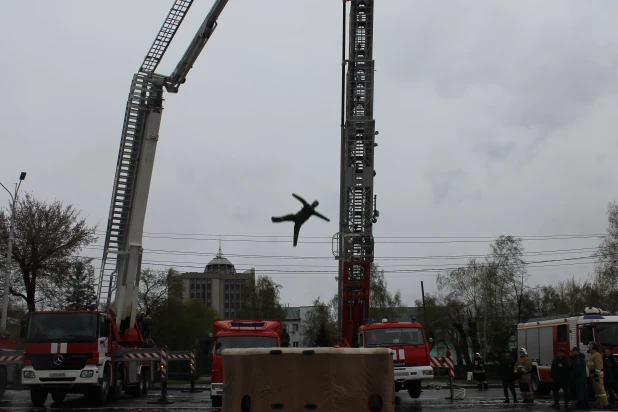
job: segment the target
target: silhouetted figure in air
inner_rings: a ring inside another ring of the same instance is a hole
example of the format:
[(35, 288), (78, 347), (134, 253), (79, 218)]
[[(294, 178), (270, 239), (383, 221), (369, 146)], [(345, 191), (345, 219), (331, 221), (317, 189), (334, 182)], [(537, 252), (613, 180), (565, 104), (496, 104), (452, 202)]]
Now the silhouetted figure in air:
[(310, 205), (302, 198), (294, 193), (293, 196), (297, 199), (303, 204), (303, 208), (295, 214), (290, 214), (280, 217), (271, 217), (272, 222), (277, 223), (287, 221), (294, 221), (294, 238), (293, 243), (294, 247), (296, 247), (301, 226), (313, 215), (321, 218), (329, 222), (331, 221), (324, 216), (314, 210), (320, 203), (316, 200)]

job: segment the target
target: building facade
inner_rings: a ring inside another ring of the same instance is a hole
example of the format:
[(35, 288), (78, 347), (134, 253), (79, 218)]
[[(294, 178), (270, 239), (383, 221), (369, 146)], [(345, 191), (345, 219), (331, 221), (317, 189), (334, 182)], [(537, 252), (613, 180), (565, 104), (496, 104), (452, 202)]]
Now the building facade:
[(290, 347), (302, 347), (306, 346), (303, 340), (302, 332), (304, 323), (306, 320), (310, 311), (315, 307), (311, 306), (306, 306), (296, 307), (284, 306), (285, 314), (285, 318), (282, 322), (283, 327), (287, 330), (290, 337)]
[(218, 312), (219, 318), (226, 319), (234, 319), (241, 308), (241, 294), (242, 286), (250, 282), (255, 282), (255, 270), (254, 268), (238, 274), (235, 267), (228, 259), (224, 257), (220, 247), (217, 256), (206, 265), (204, 272), (192, 272), (182, 273), (176, 276), (176, 281), (180, 281), (182, 285), (182, 298), (199, 300), (209, 307), (215, 308)]

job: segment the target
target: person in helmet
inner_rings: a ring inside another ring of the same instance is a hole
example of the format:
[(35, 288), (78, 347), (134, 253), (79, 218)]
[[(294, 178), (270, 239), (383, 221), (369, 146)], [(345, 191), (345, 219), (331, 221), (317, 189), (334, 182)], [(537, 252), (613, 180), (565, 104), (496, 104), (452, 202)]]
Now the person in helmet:
[(286, 221), (290, 221), (294, 222), (294, 231), (293, 246), (296, 247), (301, 226), (312, 216), (314, 215), (328, 222), (331, 221), (327, 218), (314, 210), (320, 203), (316, 200), (310, 205), (302, 198), (295, 194), (291, 194), (303, 204), (303, 208), (295, 214), (289, 214), (284, 216), (278, 217), (272, 217), (271, 219), (273, 223), (277, 223)]
[(603, 361), (603, 356), (601, 352), (598, 343), (594, 342), (589, 342), (588, 347), (590, 354), (587, 364), (590, 378), (591, 378), (593, 389), (595, 393), (598, 405), (602, 409), (608, 409), (608, 399), (605, 391), (604, 384)]
[(478, 385), (478, 390), (488, 389), (488, 384), (486, 378), (486, 373), (484, 367), (484, 362), (480, 355), (480, 353), (476, 353), (474, 357), (473, 368), (473, 374)]
[(519, 353), (519, 358), (515, 366), (515, 372), (519, 378), (519, 385), (523, 402), (524, 403), (534, 403), (534, 396), (532, 390), (531, 384), (532, 362), (528, 356), (526, 348), (520, 348)]

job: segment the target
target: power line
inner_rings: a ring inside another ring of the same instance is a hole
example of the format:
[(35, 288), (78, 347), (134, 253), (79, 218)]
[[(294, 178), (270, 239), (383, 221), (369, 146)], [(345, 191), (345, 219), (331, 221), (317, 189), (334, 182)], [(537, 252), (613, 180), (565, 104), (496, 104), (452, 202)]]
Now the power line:
[[(166, 235), (181, 236), (196, 237), (211, 237), (215, 240), (219, 241), (219, 236), (226, 237), (255, 238), (276, 238), (291, 239), (293, 236), (283, 235), (261, 235), (239, 234), (219, 234), (197, 233), (167, 232), (154, 232), (144, 231), (143, 234), (154, 235)], [(374, 236), (374, 239), (481, 239), (496, 240), (500, 235), (496, 236)], [(528, 235), (522, 236), (510, 235), (514, 238), (528, 239), (543, 238), (586, 238), (606, 236), (608, 234), (551, 234), (547, 235)], [(304, 238), (315, 239), (332, 239), (332, 236), (303, 236)], [(102, 231), (96, 231), (100, 234), (106, 234)]]
[[(444, 255), (406, 256), (386, 256), (376, 257), (376, 260), (430, 260), (439, 259), (443, 260), (460, 259), (485, 258), (487, 254), (480, 255), (472, 254), (467, 254), (463, 255)], [(225, 256), (230, 257), (248, 259), (267, 259), (314, 260), (334, 260), (334, 256), (303, 256), (281, 255), (243, 254), (226, 253)], [(588, 253), (597, 250), (596, 246), (589, 248), (576, 248), (566, 249), (546, 250), (527, 252), (523, 252), (521, 256), (529, 256), (576, 253)], [(175, 250), (157, 249), (144, 249), (147, 254), (162, 255), (178, 255), (207, 256), (213, 256), (213, 253), (203, 252), (195, 252)], [(85, 249), (102, 251), (102, 246), (90, 246), (83, 248)]]

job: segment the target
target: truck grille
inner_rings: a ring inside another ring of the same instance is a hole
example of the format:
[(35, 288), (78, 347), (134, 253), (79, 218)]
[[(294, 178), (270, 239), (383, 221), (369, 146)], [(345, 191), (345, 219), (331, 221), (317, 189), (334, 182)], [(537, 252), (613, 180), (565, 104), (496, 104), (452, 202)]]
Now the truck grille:
[(53, 361), (58, 354), (29, 354), (24, 357), (31, 362), (34, 370), (80, 370), (84, 368), (87, 360), (92, 358), (92, 353), (86, 354), (60, 354), (62, 357), (62, 362), (58, 365)]

